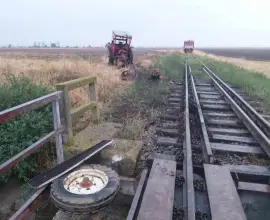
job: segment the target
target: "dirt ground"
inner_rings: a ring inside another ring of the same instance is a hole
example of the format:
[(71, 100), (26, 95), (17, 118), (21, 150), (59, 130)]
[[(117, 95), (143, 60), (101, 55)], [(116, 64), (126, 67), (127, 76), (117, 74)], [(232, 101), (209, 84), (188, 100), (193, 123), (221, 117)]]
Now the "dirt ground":
[(1, 197), (0, 206), (0, 220), (7, 220), (10, 216), (10, 214), (18, 209), (18, 205), (19, 207), (21, 202), (20, 199), (20, 194), (22, 193), (22, 189), (20, 187), (22, 183), (19, 181), (15, 179), (13, 179), (8, 183), (10, 184), (0, 185), (0, 193)]
[[(229, 56), (233, 56), (233, 51), (232, 53), (228, 52), (220, 53), (215, 53), (215, 51), (213, 50), (207, 50), (206, 52), (204, 51), (196, 50), (195, 49), (194, 54), (201, 56), (205, 56), (216, 60), (230, 63), (240, 67), (246, 69), (254, 71), (263, 73), (270, 78), (270, 61), (249, 60), (248, 60), (243, 56), (245, 55), (244, 52), (242, 58), (237, 58), (231, 57)], [(224, 54), (223, 56), (217, 55), (214, 54)], [(270, 56), (268, 55), (269, 56), (269, 60), (270, 60)], [(259, 58), (255, 58), (253, 59), (257, 59)]]

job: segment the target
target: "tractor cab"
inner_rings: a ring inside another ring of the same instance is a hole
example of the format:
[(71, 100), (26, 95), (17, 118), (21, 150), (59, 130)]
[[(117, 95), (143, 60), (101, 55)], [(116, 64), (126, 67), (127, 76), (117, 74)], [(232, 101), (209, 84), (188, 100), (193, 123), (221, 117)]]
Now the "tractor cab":
[(126, 45), (130, 46), (132, 38), (132, 37), (129, 33), (121, 31), (113, 31), (112, 34), (112, 44), (114, 44), (121, 47), (121, 46)]
[(132, 37), (129, 33), (122, 31), (113, 31), (112, 34), (112, 42), (107, 44), (109, 55), (109, 64), (113, 65), (115, 64), (118, 66), (125, 66), (128, 64), (132, 64), (133, 62), (133, 54), (131, 48), (131, 43)]

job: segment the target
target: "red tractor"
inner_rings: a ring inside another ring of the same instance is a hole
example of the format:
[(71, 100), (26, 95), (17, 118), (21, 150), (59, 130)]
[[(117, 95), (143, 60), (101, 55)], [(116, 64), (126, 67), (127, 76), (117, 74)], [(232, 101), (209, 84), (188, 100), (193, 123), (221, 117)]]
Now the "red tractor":
[(194, 41), (190, 40), (186, 41), (184, 41), (184, 52), (187, 53), (189, 52), (192, 53), (194, 49)]
[(119, 68), (127, 66), (129, 64), (133, 64), (133, 53), (130, 44), (131, 44), (132, 36), (126, 32), (120, 31), (113, 31), (112, 34), (112, 41), (106, 45), (108, 49), (109, 65), (117, 65)]

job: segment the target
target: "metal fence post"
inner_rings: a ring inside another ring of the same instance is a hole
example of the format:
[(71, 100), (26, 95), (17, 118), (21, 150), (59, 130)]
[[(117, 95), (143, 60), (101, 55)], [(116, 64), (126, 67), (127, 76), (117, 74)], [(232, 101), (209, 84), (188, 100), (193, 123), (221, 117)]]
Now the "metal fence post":
[(59, 103), (59, 99), (52, 101), (53, 113), (53, 119), (54, 125), (55, 137), (56, 149), (57, 159), (57, 163), (59, 164), (63, 162), (64, 162), (63, 148), (62, 143), (62, 136), (60, 132), (61, 124), (60, 114)]
[(96, 92), (96, 85), (95, 87), (96, 82), (97, 81), (90, 83), (89, 86), (89, 95), (90, 101), (91, 101), (95, 102), (96, 106), (93, 108), (92, 109), (92, 118), (94, 123), (99, 123), (100, 121), (100, 115), (98, 107), (98, 102)]

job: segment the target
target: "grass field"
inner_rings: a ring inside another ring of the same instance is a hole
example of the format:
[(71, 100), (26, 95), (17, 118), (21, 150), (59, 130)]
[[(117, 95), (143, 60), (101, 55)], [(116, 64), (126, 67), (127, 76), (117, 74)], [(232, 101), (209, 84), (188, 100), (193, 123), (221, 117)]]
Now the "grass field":
[(264, 61), (252, 60), (248, 60), (244, 58), (238, 58), (230, 57), (228, 52), (227, 55), (228, 56), (219, 56), (214, 54), (208, 53), (203, 52), (203, 51), (196, 50), (193, 52), (197, 55), (204, 57), (210, 58), (214, 60), (220, 61), (228, 63), (233, 64), (241, 68), (255, 72), (263, 73), (264, 74), (270, 78), (270, 61)]
[[(195, 52), (196, 54), (201, 56), (202, 61), (216, 74), (221, 77), (224, 81), (230, 83), (235, 86), (239, 88), (248, 94), (256, 100), (260, 101), (263, 106), (268, 110), (270, 109), (270, 74), (267, 72), (259, 71), (255, 71), (257, 70), (253, 65), (252, 68), (247, 68), (247, 66), (242, 66), (241, 63), (233, 58), (226, 58), (218, 56), (206, 55), (201, 52)], [(267, 68), (270, 72), (270, 62), (269, 65), (269, 69)]]
[(238, 58), (249, 60), (258, 61), (270, 61), (270, 48), (197, 48), (197, 49), (206, 53), (210, 53), (215, 55), (227, 57)]

